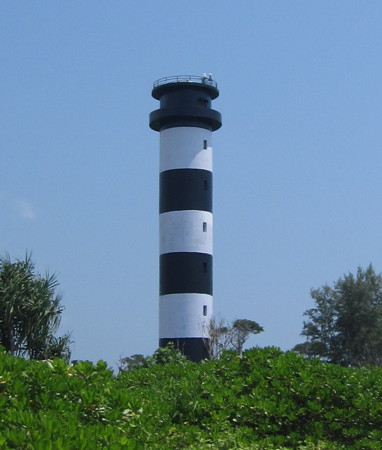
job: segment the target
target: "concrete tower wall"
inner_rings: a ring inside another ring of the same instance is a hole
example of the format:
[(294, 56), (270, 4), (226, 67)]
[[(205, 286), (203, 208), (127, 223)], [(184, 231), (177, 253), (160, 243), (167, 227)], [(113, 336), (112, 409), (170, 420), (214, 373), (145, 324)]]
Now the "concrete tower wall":
[[(160, 296), (159, 320), (160, 326), (159, 334), (161, 339), (208, 339), (208, 324), (212, 316), (212, 245), (213, 241), (212, 190), (212, 131), (203, 128), (193, 127), (173, 127), (161, 131), (160, 138), (161, 210), (166, 211), (160, 214), (161, 287), (165, 292), (170, 291), (176, 292)], [(209, 291), (203, 293), (193, 292), (197, 290)], [(177, 292), (186, 290), (192, 292)]]
[(164, 130), (160, 134), (160, 172), (173, 169), (185, 168), (194, 169), (203, 169), (212, 171), (212, 131), (203, 128), (191, 127), (176, 127)]
[[(159, 337), (166, 340), (170, 337), (173, 339), (182, 339), (186, 338), (199, 339), (201, 338), (208, 339), (208, 325), (212, 315), (212, 296), (205, 294), (191, 294), (184, 293), (180, 294), (173, 294), (160, 296), (159, 315)], [(205, 310), (205, 316), (203, 313)]]

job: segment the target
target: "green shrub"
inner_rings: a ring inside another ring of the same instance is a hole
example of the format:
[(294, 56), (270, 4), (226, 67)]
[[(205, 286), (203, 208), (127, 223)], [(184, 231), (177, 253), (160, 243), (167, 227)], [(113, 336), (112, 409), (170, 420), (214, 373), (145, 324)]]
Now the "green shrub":
[(115, 376), (103, 361), (95, 365), (86, 361), (72, 366), (59, 359), (51, 361), (28, 361), (0, 352), (0, 448), (35, 449), (91, 449), (95, 448), (128, 449), (153, 448), (224, 449), (261, 448), (338, 449), (379, 449), (382, 438), (382, 368), (350, 369), (323, 363), (317, 360), (308, 361), (292, 352), (283, 353), (273, 348), (247, 350), (241, 357), (228, 352), (218, 361), (206, 361), (196, 364), (173, 355), (171, 349), (155, 356), (157, 360), (149, 366), (123, 372)]

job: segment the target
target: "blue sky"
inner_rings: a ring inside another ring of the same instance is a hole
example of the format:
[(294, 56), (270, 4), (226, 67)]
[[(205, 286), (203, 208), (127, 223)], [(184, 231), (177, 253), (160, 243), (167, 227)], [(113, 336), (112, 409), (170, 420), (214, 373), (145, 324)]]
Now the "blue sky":
[(274, 345), (286, 350), (300, 342), (304, 311), (313, 306), (309, 291), (372, 262), (377, 272), (382, 272), (382, 87), (382, 3), (378, 1), (222, 1), (124, 0), (101, 1), (3, 0), (0, 4), (0, 253), (21, 259), (30, 250), (39, 270), (57, 273), (65, 307), (60, 332), (72, 331), (74, 359), (105, 360), (113, 366), (120, 357), (137, 353), (150, 354), (157, 348), (158, 324), (158, 205), (159, 135), (148, 128), (148, 114), (159, 105), (151, 96), (152, 82), (166, 75), (212, 73), (221, 91), (213, 106), (223, 114), (223, 127), (214, 134), (214, 311), (228, 320), (247, 318), (258, 321), (266, 331), (250, 340), (249, 345)]

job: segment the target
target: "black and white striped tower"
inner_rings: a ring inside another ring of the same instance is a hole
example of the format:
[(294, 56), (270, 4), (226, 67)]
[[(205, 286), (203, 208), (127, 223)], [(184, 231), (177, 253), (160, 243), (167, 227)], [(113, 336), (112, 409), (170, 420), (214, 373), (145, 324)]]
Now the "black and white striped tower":
[(211, 101), (219, 96), (216, 82), (209, 76), (186, 76), (163, 77), (154, 83), (152, 96), (160, 102), (160, 108), (150, 113), (150, 127), (160, 133), (160, 292), (159, 319), (159, 343), (162, 347), (172, 342), (193, 362), (208, 357), (208, 332), (207, 327), (212, 314), (213, 303), (212, 242), (212, 132), (220, 128), (222, 124), (221, 114), (211, 108)]

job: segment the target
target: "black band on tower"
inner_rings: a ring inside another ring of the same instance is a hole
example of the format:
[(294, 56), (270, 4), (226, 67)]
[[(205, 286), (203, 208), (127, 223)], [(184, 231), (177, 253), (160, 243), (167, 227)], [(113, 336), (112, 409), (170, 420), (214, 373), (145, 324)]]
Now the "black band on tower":
[(180, 293), (200, 293), (212, 295), (213, 291), (212, 280), (212, 269), (213, 257), (209, 254), (185, 252), (171, 253), (160, 255), (160, 295)]
[(160, 174), (160, 214), (171, 211), (190, 210), (196, 210), (212, 212), (212, 172), (200, 169), (175, 169), (165, 171)]

